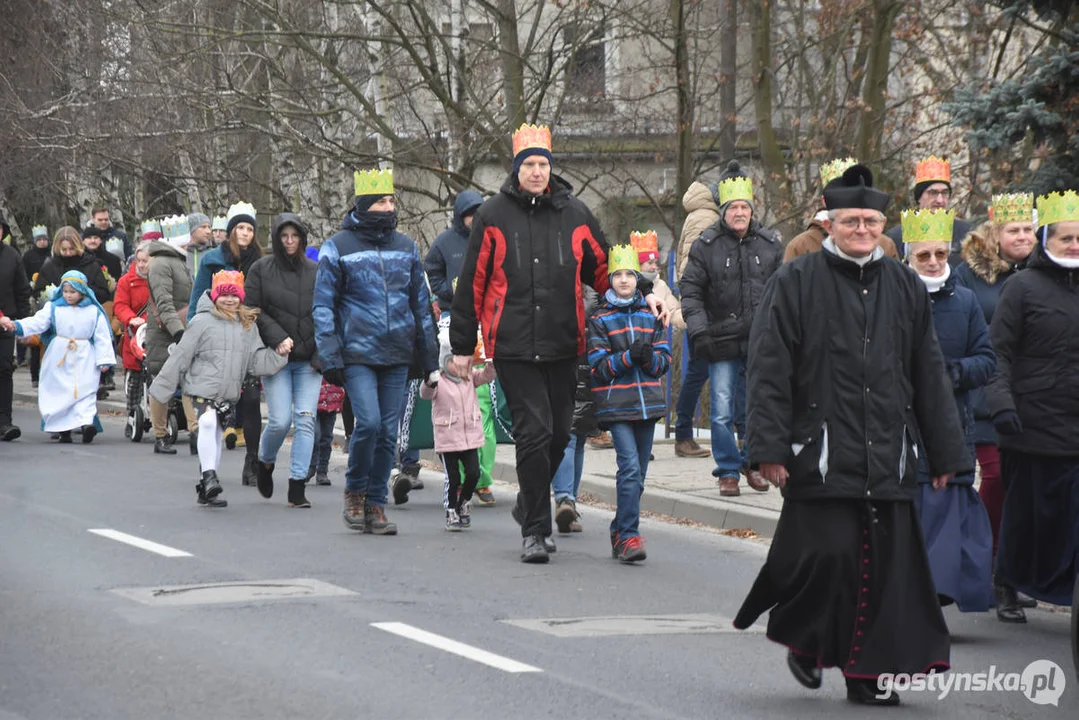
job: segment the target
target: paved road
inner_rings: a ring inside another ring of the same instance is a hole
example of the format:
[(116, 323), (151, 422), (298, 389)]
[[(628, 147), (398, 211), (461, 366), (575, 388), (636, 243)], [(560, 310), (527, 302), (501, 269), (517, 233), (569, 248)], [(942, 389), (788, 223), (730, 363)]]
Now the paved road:
[[(645, 520), (650, 556), (642, 567), (622, 567), (609, 558), (606, 510), (585, 509), (585, 534), (559, 539), (559, 552), (547, 567), (518, 563), (519, 538), (506, 504), (475, 511), (472, 532), (451, 535), (444, 532), (434, 474), (406, 507), (389, 510), (402, 533), (394, 538), (355, 535), (340, 522), (340, 472), (332, 488), (310, 488), (313, 510), (288, 510), (281, 492), (268, 502), (238, 483), (242, 455), (227, 452), (222, 474), (230, 506), (222, 511), (195, 506), (196, 461), (188, 456), (154, 457), (149, 442), (137, 447), (123, 440), (119, 421), (106, 417), (106, 433), (90, 446), (52, 444), (34, 429), (0, 451), (0, 720), (86, 718), (492, 718), (862, 718), (868, 711), (846, 704), (841, 677), (831, 670), (816, 693), (797, 687), (785, 668), (783, 651), (758, 633), (730, 633), (729, 622), (764, 558), (764, 544)], [(1069, 683), (1059, 707), (1037, 707), (1018, 693), (956, 693), (944, 699), (908, 693), (897, 717), (1075, 717), (1076, 685), (1068, 659), (1066, 615), (1037, 610), (1026, 627), (1006, 627), (988, 616), (947, 615), (954, 634), (953, 666), (964, 671), (1020, 671), (1034, 659), (1051, 658), (1067, 670)], [(122, 592), (211, 583), (261, 584), (298, 579), (316, 580), (347, 595), (217, 603), (197, 591), (164, 593), (138, 601)], [(88, 531), (117, 531), (164, 546), (155, 552)], [(26, 430), (39, 426), (36, 410), (18, 407), (15, 420)], [(634, 623), (631, 616), (678, 616)], [(573, 618), (611, 618), (586, 624)]]

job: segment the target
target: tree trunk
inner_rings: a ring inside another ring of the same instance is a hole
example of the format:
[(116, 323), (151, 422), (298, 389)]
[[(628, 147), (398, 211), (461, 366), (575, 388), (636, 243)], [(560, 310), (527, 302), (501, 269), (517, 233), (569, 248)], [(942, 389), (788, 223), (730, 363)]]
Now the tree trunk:
[(524, 106), (524, 69), (519, 44), (516, 7), (514, 0), (498, 0), (498, 40), (502, 67), (504, 104), (509, 127), (514, 130), (526, 121)]
[(678, 122), (677, 172), (675, 214), (675, 227), (680, 227), (684, 219), (684, 210), (681, 203), (681, 199), (692, 181), (694, 140), (694, 109), (691, 94), (689, 56), (688, 58), (688, 36), (685, 19), (685, 0), (671, 0), (671, 13), (674, 32), (675, 64)]
[(771, 0), (763, 0), (754, 5), (753, 50), (752, 66), (753, 70), (755, 116), (759, 149), (765, 177), (766, 201), (775, 213), (781, 214), (787, 203), (786, 193), (787, 183), (785, 162), (774, 129), (772, 115), (771, 24)]
[(862, 93), (863, 107), (859, 130), (857, 156), (862, 163), (876, 163), (880, 160), (882, 135), (884, 122), (893, 27), (903, 4), (886, 0), (875, 0), (873, 4), (875, 9), (871, 31), (872, 38), (869, 44), (870, 50)]
[(735, 156), (737, 133), (737, 53), (738, 30), (737, 21), (737, 0), (720, 0), (720, 11), (723, 18), (723, 25), (720, 36), (720, 109), (721, 127), (719, 141), (720, 155), (729, 160)]

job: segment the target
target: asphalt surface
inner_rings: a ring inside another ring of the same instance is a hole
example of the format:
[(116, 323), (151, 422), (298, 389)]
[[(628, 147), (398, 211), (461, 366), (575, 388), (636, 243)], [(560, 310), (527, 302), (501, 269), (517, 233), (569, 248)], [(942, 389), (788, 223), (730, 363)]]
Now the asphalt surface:
[[(1068, 681), (1058, 707), (1035, 705), (1018, 692), (905, 693), (900, 710), (872, 710), (848, 704), (839, 672), (826, 670), (823, 689), (811, 692), (796, 684), (785, 667), (784, 651), (758, 632), (731, 632), (728, 625), (764, 559), (766, 544), (645, 519), (649, 558), (642, 566), (625, 567), (610, 558), (606, 509), (584, 508), (584, 534), (557, 538), (558, 552), (546, 567), (519, 563), (520, 532), (509, 516), (510, 486), (496, 485), (499, 505), (473, 512), (473, 530), (455, 535), (444, 531), (437, 475), (425, 473), (427, 488), (387, 514), (401, 528), (398, 537), (357, 536), (340, 521), (343, 455), (335, 454), (331, 488), (309, 487), (310, 510), (288, 509), (281, 481), (271, 501), (238, 484), (243, 450), (226, 452), (221, 474), (229, 507), (218, 511), (195, 506), (196, 459), (186, 454), (154, 457), (149, 440), (137, 446), (123, 439), (119, 419), (105, 417), (106, 432), (91, 445), (55, 445), (41, 432), (34, 408), (16, 408), (24, 439), (0, 446), (0, 719), (133, 718), (859, 718), (878, 712), (897, 717), (985, 718), (1076, 717), (1079, 704), (1067, 640), (1068, 615), (1038, 608), (1026, 626), (1003, 626), (992, 615), (946, 614), (954, 636), (953, 671), (1020, 672), (1033, 660), (1050, 659), (1062, 667)], [(191, 605), (148, 605), (116, 591), (209, 583), (262, 584), (295, 579), (317, 580), (348, 592), (344, 595), (202, 603), (197, 593), (159, 593), (156, 600), (197, 600)], [(171, 558), (88, 531), (113, 530), (190, 554)], [(414, 636), (418, 629), (465, 645), (458, 654), (373, 626), (378, 623), (401, 623), (388, 628)], [(682, 626), (699, 622), (721, 631), (656, 634), (643, 631)], [(598, 618), (608, 634), (571, 636), (587, 629), (573, 618)], [(540, 632), (528, 622), (546, 619), (551, 632)], [(635, 616), (676, 616), (633, 622)]]

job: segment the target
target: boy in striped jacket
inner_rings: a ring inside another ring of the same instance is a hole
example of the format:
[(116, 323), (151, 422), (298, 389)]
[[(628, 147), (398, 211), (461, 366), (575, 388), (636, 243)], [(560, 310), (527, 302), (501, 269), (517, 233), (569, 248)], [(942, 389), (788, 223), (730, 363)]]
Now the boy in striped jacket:
[(641, 272), (638, 257), (631, 245), (612, 247), (608, 257), (610, 287), (588, 322), (588, 353), (596, 415), (600, 427), (609, 430), (615, 447), (617, 462), (616, 484), (617, 508), (610, 530), (612, 556), (625, 563), (639, 562), (646, 558), (643, 539), (638, 532), (640, 500), (653, 443), (655, 424), (666, 412), (665, 390), (660, 378), (670, 369), (670, 349), (659, 322), (652, 314), (637, 287)]

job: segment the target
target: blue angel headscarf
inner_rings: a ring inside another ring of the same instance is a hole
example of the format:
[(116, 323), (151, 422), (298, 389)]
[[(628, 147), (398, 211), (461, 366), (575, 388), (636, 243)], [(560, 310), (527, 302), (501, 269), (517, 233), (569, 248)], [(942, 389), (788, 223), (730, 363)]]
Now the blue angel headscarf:
[(87, 278), (82, 272), (75, 270), (69, 270), (62, 275), (59, 287), (55, 290), (51, 299), (52, 305), (52, 321), (49, 329), (41, 337), (43, 344), (47, 346), (55, 334), (55, 307), (58, 305), (62, 307), (68, 304), (62, 293), (64, 285), (69, 285), (84, 296), (76, 305), (80, 307), (95, 306), (108, 322), (108, 315), (96, 298), (94, 291), (89, 287)]

